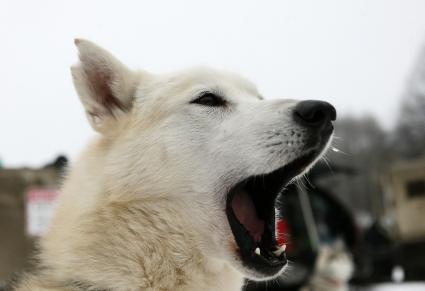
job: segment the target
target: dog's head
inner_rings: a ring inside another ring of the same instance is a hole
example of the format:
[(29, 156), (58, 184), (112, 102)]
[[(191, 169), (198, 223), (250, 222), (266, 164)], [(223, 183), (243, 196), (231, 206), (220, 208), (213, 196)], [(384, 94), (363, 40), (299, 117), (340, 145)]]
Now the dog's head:
[(259, 280), (270, 278), (279, 274), (287, 263), (283, 247), (277, 246), (275, 235), (275, 198), (287, 184), (308, 170), (326, 149), (333, 131), (332, 121), (336, 118), (336, 111), (329, 103), (318, 101), (264, 100), (253, 84), (234, 74), (216, 71), (208, 68), (197, 68), (169, 75), (154, 75), (143, 71), (133, 72), (104, 50), (86, 40), (75, 40), (80, 53), (80, 63), (72, 68), (74, 83), (92, 127), (101, 134), (105, 151), (104, 174), (104, 183), (109, 193), (148, 199), (167, 198), (187, 202), (187, 207), (180, 210), (192, 218), (192, 227), (199, 235), (199, 247), (205, 255), (226, 260), (248, 277)]

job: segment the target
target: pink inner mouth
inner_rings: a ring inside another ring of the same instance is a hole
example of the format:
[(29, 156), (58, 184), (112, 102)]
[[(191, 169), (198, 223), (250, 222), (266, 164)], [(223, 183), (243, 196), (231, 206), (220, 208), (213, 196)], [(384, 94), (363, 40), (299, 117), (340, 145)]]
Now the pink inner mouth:
[(238, 220), (245, 228), (250, 234), (254, 240), (254, 241), (259, 242), (264, 232), (264, 228), (265, 222), (258, 217), (254, 204), (248, 193), (242, 190), (236, 193), (232, 201), (232, 208), (235, 215)]

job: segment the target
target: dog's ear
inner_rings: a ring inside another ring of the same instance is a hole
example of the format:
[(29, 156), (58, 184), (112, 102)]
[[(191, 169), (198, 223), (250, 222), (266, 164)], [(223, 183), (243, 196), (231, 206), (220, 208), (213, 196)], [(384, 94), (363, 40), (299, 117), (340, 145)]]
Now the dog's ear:
[(96, 131), (103, 132), (107, 131), (112, 122), (122, 114), (130, 110), (132, 106), (134, 93), (137, 87), (138, 78), (138, 74), (129, 69), (107, 51), (89, 41), (76, 38), (75, 43), (79, 51), (79, 56), (80, 62), (71, 68), (74, 84), (81, 101), (84, 105), (87, 116), (91, 125)]

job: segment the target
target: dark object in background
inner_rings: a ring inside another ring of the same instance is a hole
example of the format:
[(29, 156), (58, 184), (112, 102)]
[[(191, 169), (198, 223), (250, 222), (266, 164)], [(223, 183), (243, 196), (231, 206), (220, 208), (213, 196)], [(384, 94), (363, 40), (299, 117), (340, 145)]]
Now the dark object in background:
[(361, 243), (361, 256), (359, 256), (358, 269), (352, 282), (356, 285), (366, 285), (374, 283), (381, 283), (393, 281), (393, 272), (396, 267), (402, 269), (404, 276), (403, 281), (423, 281), (425, 277), (425, 241), (406, 242), (398, 241), (391, 236), (387, 229), (382, 226), (379, 221), (375, 221), (364, 233)]
[(67, 157), (63, 155), (59, 155), (52, 163), (49, 163), (44, 166), (45, 169), (51, 167), (57, 170), (58, 171), (63, 172), (67, 166), (68, 164), (68, 158), (65, 158)]

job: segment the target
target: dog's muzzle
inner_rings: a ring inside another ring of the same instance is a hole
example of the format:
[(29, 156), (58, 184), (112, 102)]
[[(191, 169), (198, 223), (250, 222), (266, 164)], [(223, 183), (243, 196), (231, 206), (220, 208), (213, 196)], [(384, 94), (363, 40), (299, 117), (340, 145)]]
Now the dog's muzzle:
[(331, 104), (321, 101), (308, 100), (300, 102), (292, 109), (293, 119), (298, 127), (302, 127), (305, 135), (300, 153), (290, 162), (271, 172), (250, 176), (240, 181), (233, 186), (227, 195), (226, 208), (227, 217), (237, 245), (237, 253), (243, 265), (249, 269), (253, 279), (259, 279), (270, 278), (278, 274), (287, 263), (285, 251), (285, 246), (280, 246), (276, 240), (275, 205), (276, 199), (279, 194), (284, 193), (285, 186), (309, 168), (320, 156), (326, 148), (334, 128), (332, 123), (336, 118), (336, 110)]

